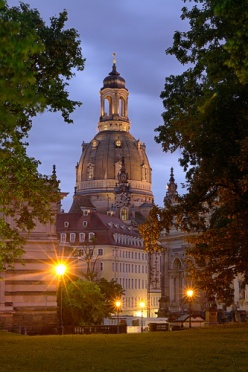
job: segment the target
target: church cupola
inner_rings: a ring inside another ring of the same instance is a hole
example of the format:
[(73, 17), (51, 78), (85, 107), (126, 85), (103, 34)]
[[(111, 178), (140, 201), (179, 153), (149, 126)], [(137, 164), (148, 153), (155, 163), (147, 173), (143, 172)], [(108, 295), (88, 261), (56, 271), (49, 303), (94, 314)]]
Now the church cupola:
[(103, 86), (100, 91), (100, 119), (98, 125), (98, 130), (101, 131), (109, 130), (116, 131), (124, 131), (129, 132), (130, 128), (130, 122), (128, 116), (128, 97), (129, 93), (125, 85), (125, 81), (120, 75), (117, 71), (116, 64), (116, 53), (113, 53), (113, 63), (112, 70), (109, 74), (103, 81)]

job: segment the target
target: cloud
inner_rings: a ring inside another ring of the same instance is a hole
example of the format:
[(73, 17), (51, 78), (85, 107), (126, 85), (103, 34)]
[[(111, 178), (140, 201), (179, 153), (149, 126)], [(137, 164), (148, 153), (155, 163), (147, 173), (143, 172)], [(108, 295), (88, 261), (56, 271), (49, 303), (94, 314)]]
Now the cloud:
[[(186, 26), (180, 19), (180, 10), (184, 4), (179, 0), (127, 0), (123, 1), (109, 0), (105, 1), (99, 0), (42, 0), (29, 0), (30, 8), (38, 8), (42, 18), (48, 22), (50, 17), (57, 16), (65, 8), (68, 12), (68, 21), (66, 26), (75, 28), (80, 34), (83, 55), (86, 59), (84, 72), (77, 72), (75, 77), (69, 83), (69, 91), (72, 99), (82, 101), (83, 105), (73, 113), (74, 125), (64, 124), (62, 117), (58, 114), (45, 113), (35, 118), (29, 138), (29, 154), (42, 162), (40, 169), (41, 173), (52, 174), (52, 165), (56, 164), (58, 177), (61, 181), (61, 191), (70, 191), (70, 195), (63, 203), (65, 210), (69, 209), (72, 199), (75, 183), (75, 166), (81, 154), (81, 143), (90, 141), (96, 133), (100, 112), (100, 104), (99, 91), (103, 84), (103, 80), (112, 69), (112, 53), (117, 51), (117, 69), (126, 81), (126, 86), (130, 93), (129, 100), (129, 115), (131, 122), (131, 132), (133, 136), (146, 144), (147, 153), (153, 172), (153, 191), (156, 204), (162, 205), (166, 190), (166, 184), (169, 180), (171, 167), (175, 168), (175, 177), (178, 185), (184, 181), (184, 174), (178, 164), (178, 154), (165, 154), (162, 150), (161, 146), (154, 141), (154, 129), (163, 123), (161, 115), (163, 111), (163, 106), (160, 94), (164, 87), (165, 76), (182, 73), (182, 67), (174, 58), (165, 54), (165, 50), (172, 45), (174, 31), (179, 29), (183, 30)], [(9, 6), (16, 6), (20, 2), (16, 0), (8, 0)]]

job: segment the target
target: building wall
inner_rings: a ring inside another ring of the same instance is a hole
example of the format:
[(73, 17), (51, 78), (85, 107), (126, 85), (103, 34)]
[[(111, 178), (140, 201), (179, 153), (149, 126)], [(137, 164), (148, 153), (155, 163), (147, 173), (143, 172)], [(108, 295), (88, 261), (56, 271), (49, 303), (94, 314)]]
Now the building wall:
[(0, 326), (6, 329), (23, 333), (31, 334), (40, 333), (55, 333), (57, 324), (57, 302), (56, 298), (57, 284), (57, 280), (54, 269), (54, 265), (56, 261), (56, 250), (58, 242), (55, 232), (55, 225), (50, 223), (45, 225), (37, 223), (36, 227), (29, 236), (25, 245), (25, 253), (22, 258), (22, 263), (15, 263), (12, 270), (8, 270), (1, 274), (0, 287)]

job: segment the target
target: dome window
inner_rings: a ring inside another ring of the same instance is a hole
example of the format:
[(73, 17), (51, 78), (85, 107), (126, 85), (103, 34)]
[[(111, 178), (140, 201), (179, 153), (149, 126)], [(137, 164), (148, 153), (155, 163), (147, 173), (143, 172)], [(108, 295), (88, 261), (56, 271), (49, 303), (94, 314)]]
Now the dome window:
[(117, 148), (121, 148), (122, 146), (121, 140), (119, 138), (115, 141), (115, 145)]
[(87, 168), (87, 179), (90, 180), (94, 178), (94, 166), (93, 164), (89, 164)]
[(93, 140), (92, 142), (92, 146), (93, 148), (97, 148), (98, 144), (98, 141), (97, 140)]

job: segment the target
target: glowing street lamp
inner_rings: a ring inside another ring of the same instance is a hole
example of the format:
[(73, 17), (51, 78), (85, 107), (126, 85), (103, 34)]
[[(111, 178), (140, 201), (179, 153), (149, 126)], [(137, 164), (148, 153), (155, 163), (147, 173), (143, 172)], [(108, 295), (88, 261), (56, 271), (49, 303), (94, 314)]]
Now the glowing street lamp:
[(62, 278), (64, 275), (66, 271), (66, 265), (62, 263), (60, 263), (54, 267), (58, 278), (58, 303), (58, 334), (61, 335), (63, 334), (63, 324), (62, 305)]
[(191, 321), (192, 305), (192, 300), (194, 293), (193, 289), (189, 289), (186, 291), (187, 299), (188, 297), (189, 307), (189, 327), (191, 330)]
[(142, 300), (139, 304), (139, 305), (141, 309), (141, 331), (143, 334), (143, 312), (145, 305), (145, 304)]
[(118, 299), (115, 303), (116, 308), (117, 312), (117, 334), (119, 334), (119, 314), (121, 305), (121, 301), (119, 300)]

